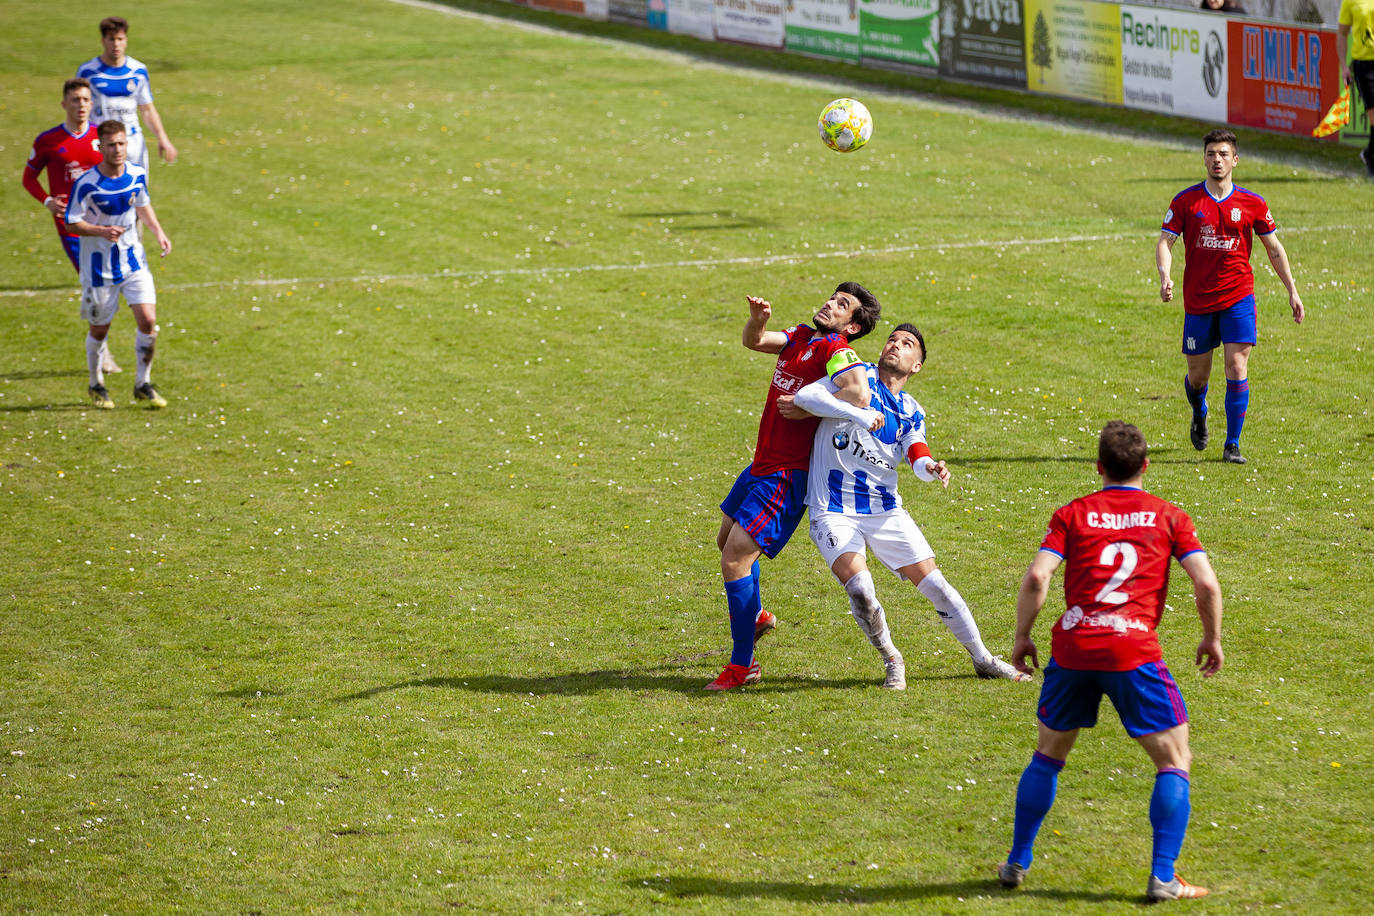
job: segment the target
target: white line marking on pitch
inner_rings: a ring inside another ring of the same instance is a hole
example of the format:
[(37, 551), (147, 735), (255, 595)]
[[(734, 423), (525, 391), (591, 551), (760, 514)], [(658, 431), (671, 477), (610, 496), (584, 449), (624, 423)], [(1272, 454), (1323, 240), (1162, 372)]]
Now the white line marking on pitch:
[[(382, 283), (393, 281), (572, 275), (599, 272), (627, 272), (740, 265), (764, 265), (832, 259), (846, 259), (930, 251), (987, 248), (1007, 248), (1124, 240), (1155, 237), (1154, 232), (1146, 236), (1134, 233), (1094, 234), (1029, 239), (985, 240), (892, 246), (836, 251), (806, 251), (794, 253), (630, 264), (596, 264), (540, 267), (536, 268), (504, 268), (385, 274), (379, 273), (340, 277), (334, 276), (279, 278), (262, 278), (161, 285), (165, 291), (250, 287), (294, 286), (307, 284)], [(0, 298), (33, 297), (47, 294), (76, 295), (47, 289), (0, 290)], [(1354, 225), (1283, 229), (1284, 233), (1319, 232), (1354, 229)]]

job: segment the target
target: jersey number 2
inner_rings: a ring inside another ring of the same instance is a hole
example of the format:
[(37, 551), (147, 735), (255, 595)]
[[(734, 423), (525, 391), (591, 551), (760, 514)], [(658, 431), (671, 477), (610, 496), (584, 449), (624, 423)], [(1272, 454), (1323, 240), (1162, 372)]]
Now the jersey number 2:
[(1103, 566), (1113, 566), (1119, 560), (1119, 566), (1096, 596), (1096, 601), (1109, 604), (1119, 605), (1128, 602), (1128, 594), (1117, 589), (1131, 577), (1138, 563), (1138, 555), (1133, 545), (1128, 542), (1115, 542), (1105, 546), (1098, 561)]

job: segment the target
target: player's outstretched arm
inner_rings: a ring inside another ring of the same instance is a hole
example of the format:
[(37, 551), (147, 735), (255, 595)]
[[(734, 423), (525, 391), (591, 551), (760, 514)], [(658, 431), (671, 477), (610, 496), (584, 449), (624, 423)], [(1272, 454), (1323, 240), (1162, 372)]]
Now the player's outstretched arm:
[(787, 337), (785, 333), (767, 331), (766, 326), (772, 315), (771, 303), (759, 297), (747, 296), (747, 300), (751, 314), (745, 324), (742, 334), (742, 343), (748, 349), (773, 354), (780, 353), (787, 343)]
[(1053, 574), (1062, 561), (1056, 553), (1045, 550), (1039, 550), (1023, 578), (1017, 598), (1017, 619), (1015, 641), (1011, 656), (1012, 663), (1019, 671), (1029, 674), (1039, 667), (1037, 648), (1031, 636), (1033, 625), (1046, 599)]
[(1197, 649), (1196, 662), (1204, 677), (1209, 677), (1222, 670), (1224, 659), (1221, 642), (1222, 597), (1219, 583), (1206, 554), (1196, 550), (1182, 559), (1181, 563), (1193, 583), (1195, 599), (1203, 630), (1203, 637)]
[(1295, 323), (1301, 323), (1304, 317), (1304, 307), (1297, 290), (1285, 249), (1277, 237), (1277, 231), (1259, 237), (1266, 250), (1270, 262), (1289, 295), (1289, 303)]
[(1160, 294), (1162, 302), (1170, 302), (1173, 297), (1173, 283), (1171, 277), (1172, 249), (1177, 237), (1168, 231), (1161, 231), (1156, 250), (1156, 264), (1160, 280)]

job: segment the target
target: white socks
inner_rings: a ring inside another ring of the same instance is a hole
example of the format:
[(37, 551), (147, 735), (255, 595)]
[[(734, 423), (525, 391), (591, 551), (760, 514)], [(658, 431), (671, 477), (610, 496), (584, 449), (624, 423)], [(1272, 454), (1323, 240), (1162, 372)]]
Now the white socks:
[(102, 366), (102, 351), (104, 347), (104, 341), (96, 339), (88, 334), (86, 341), (86, 351), (90, 381), (88, 385), (93, 386), (103, 385), (104, 381)]
[(140, 386), (150, 381), (150, 369), (155, 347), (156, 334), (148, 335), (139, 330), (135, 332), (136, 355), (136, 372), (135, 385)]
[(917, 590), (933, 603), (942, 621), (976, 661), (981, 661), (991, 655), (981, 640), (981, 635), (968, 607), (959, 592), (946, 581), (938, 569), (925, 576), (917, 586)]
[(877, 598), (871, 573), (867, 570), (862, 570), (843, 585), (850, 599), (851, 612), (858, 626), (874, 647), (887, 659), (900, 654), (892, 642), (884, 611)]

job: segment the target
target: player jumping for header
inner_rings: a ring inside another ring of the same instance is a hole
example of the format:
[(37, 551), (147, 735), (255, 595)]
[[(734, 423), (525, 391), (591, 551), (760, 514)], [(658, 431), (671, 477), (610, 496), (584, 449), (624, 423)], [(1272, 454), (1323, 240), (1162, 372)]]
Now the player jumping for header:
[(824, 376), (833, 379), (843, 396), (867, 405), (868, 387), (863, 374), (855, 369), (863, 364), (849, 344), (868, 333), (876, 323), (881, 308), (876, 296), (857, 283), (843, 282), (814, 316), (815, 328), (802, 324), (778, 332), (765, 329), (773, 311), (769, 301), (748, 296), (750, 315), (741, 334), (745, 348), (778, 356), (760, 422), (753, 462), (739, 476), (721, 506), (723, 514), (717, 537), (730, 621), (732, 648), (729, 664), (705, 689), (723, 692), (760, 679), (753, 649), (756, 640), (775, 626), (773, 615), (761, 608), (759, 555), (774, 558), (784, 548), (804, 513), (811, 443), (818, 419), (790, 420), (778, 412), (777, 400)]

